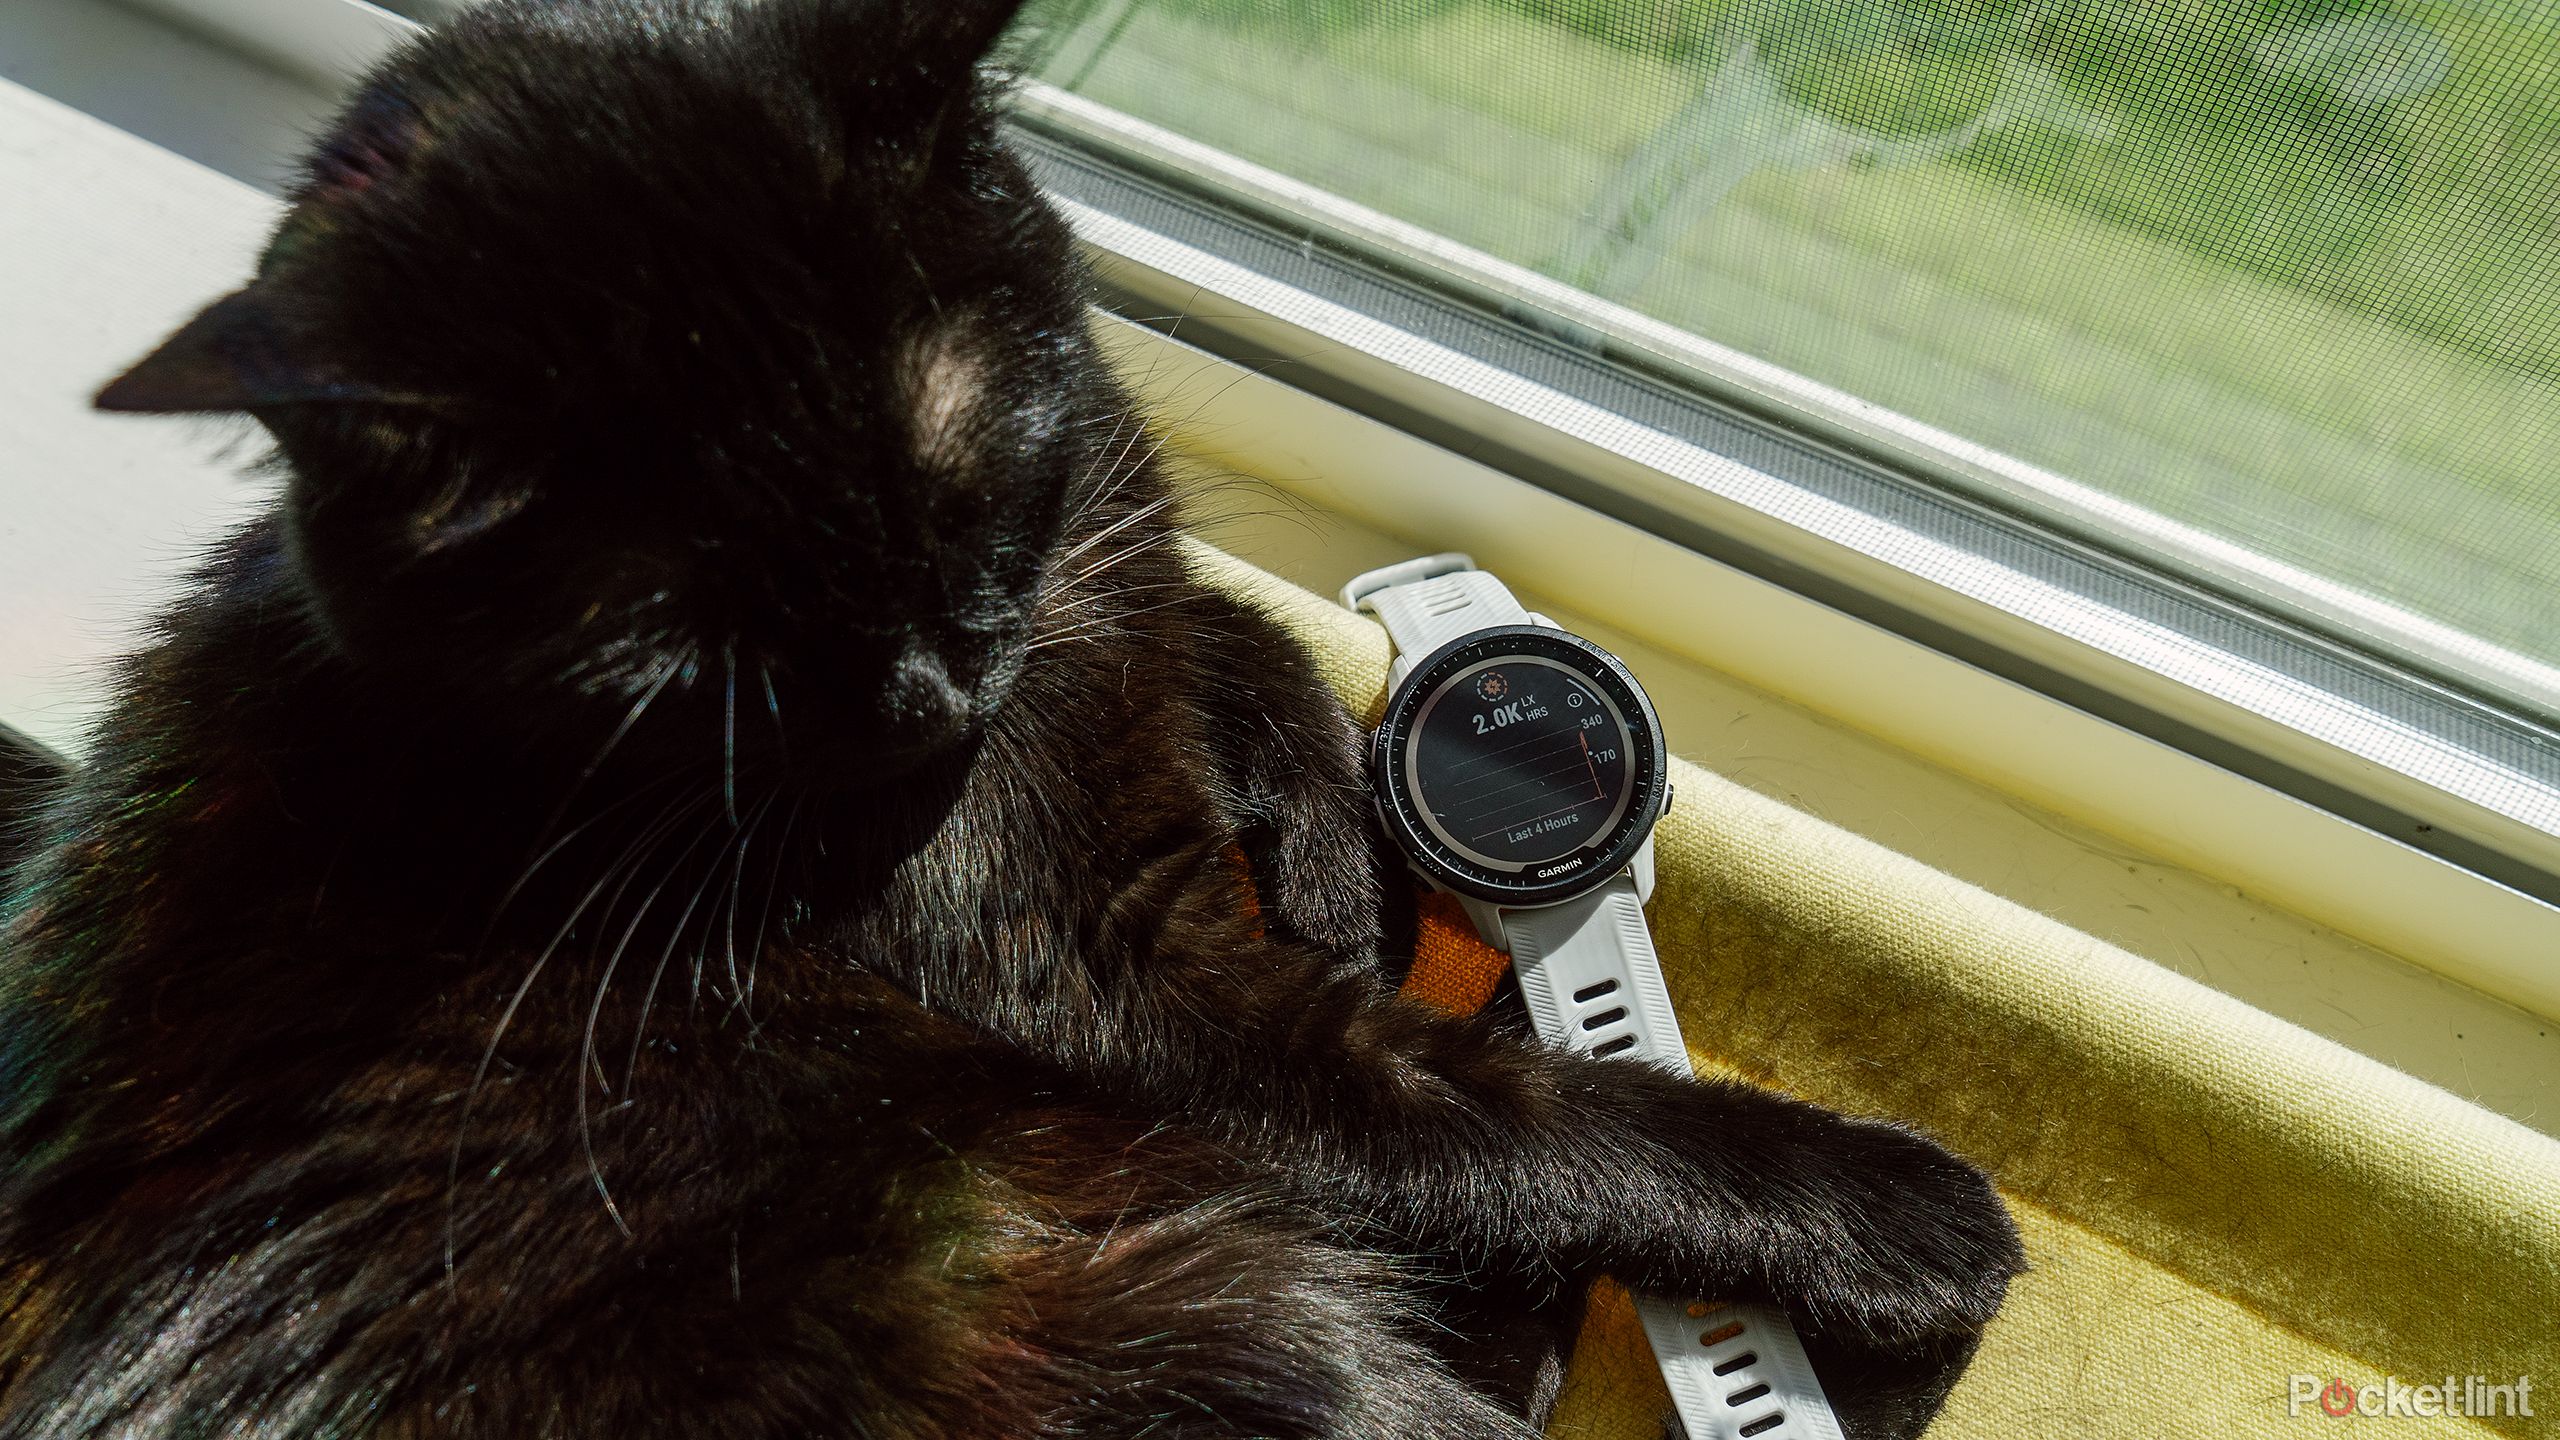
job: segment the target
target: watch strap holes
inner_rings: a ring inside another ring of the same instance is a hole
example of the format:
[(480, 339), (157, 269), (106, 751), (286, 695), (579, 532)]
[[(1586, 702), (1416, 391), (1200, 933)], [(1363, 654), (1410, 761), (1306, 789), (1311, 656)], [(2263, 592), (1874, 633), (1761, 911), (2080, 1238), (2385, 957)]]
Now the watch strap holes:
[(1576, 1004), (1587, 1003), (1617, 991), (1620, 983), (1615, 979), (1606, 979), (1573, 992), (1573, 998)]
[(1442, 581), (1417, 587), (1416, 595), (1427, 615), (1435, 617), (1453, 613), (1471, 604), (1472, 596), (1463, 584)]
[(1626, 1019), (1629, 1012), (1623, 1007), (1615, 1007), (1583, 1019), (1579, 1026), (1585, 1031), (1596, 1031)]

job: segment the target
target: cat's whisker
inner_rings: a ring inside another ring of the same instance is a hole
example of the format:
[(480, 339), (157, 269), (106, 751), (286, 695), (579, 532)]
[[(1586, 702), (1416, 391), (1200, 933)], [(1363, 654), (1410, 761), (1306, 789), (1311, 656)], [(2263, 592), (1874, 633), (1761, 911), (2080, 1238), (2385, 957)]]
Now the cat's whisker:
[[(1152, 549), (1169, 544), (1174, 540), (1174, 532), (1169, 529), (1147, 536), (1099, 560), (1090, 563), (1057, 587), (1059, 591), (1067, 591), (1096, 581), (1115, 567)], [(1145, 518), (1169, 506), (1172, 500), (1168, 497), (1155, 502), (1123, 521), (1124, 525)]]
[(1053, 573), (1064, 570), (1092, 550), (1129, 526), (1161, 511), (1166, 501), (1158, 500), (1136, 508), (1091, 534), (1084, 536), (1055, 556), (1050, 563)]
[(722, 794), (726, 812), (733, 825), (736, 821), (736, 699), (737, 683), (736, 638), (733, 633), (724, 643), (723, 650), (725, 672), (724, 703)]
[[(1137, 458), (1128, 468), (1128, 474), (1132, 476), (1148, 471), (1162, 454), (1172, 438), (1170, 430), (1158, 430), (1145, 453)], [(1168, 502), (1175, 497), (1167, 495)]]
[[(476, 951), (483, 951), (505, 913), (539, 871), (588, 831), (610, 819), (619, 811), (647, 797), (665, 785), (676, 783), (680, 776), (662, 775), (643, 783), (627, 794), (613, 801), (542, 849), (522, 870), (493, 907)], [(555, 812), (554, 820), (545, 827), (543, 834), (556, 825), (559, 812)]]
[[(537, 831), (534, 846), (539, 847), (558, 828), (583, 790), (682, 667), (688, 651), (680, 649), (667, 655), (653, 678)], [(494, 932), (499, 919), (543, 865), (595, 822), (654, 786), (655, 781), (610, 806), (535, 856), (494, 906), (481, 944)]]
[(1112, 430), (1095, 449), (1094, 459), (1088, 466), (1086, 479), (1098, 474), (1107, 475), (1113, 462), (1106, 462), (1100, 457), (1119, 443), (1124, 431), (1131, 421), (1140, 418), (1135, 408), (1122, 408), (1111, 413)]
[[(596, 1032), (602, 1010), (622, 959), (673, 875), (713, 831), (706, 825), (670, 863), (633, 913), (600, 974), (584, 1026), (578, 1068), (576, 1117), (582, 1151), (593, 1183), (610, 1220), (627, 1239), (634, 1235), (603, 1173), (594, 1142), (592, 1108), (589, 1102), (587, 1079), (590, 1071), (608, 1096), (614, 1093), (596, 1058)], [(665, 837), (677, 832), (682, 822), (697, 813), (709, 799), (707, 795), (694, 801), (660, 829), (660, 840), (651, 847), (650, 859), (665, 846)]]
[[(1119, 586), (1111, 590), (1093, 589), (1060, 602), (1043, 604), (1038, 617), (1045, 624), (1053, 626), (1082, 610), (1102, 609), (1099, 613), (1074, 621), (1077, 626), (1108, 619), (1111, 612), (1109, 607), (1131, 596), (1154, 590), (1181, 586), (1185, 581), (1176, 580)], [(1155, 546), (1170, 543), (1169, 536), (1132, 547), (1096, 572), (1094, 578)], [(1077, 584), (1091, 584), (1088, 580), (1071, 582), (1052, 594), (1072, 594)]]
[(1068, 634), (1042, 638), (1025, 647), (1026, 653), (1071, 640), (1098, 640), (1111, 635), (1113, 624), (1158, 611), (1190, 603), (1191, 597), (1187, 595), (1167, 601), (1118, 612), (1097, 619), (1095, 624)]
[[(730, 993), (733, 997), (739, 993), (740, 985), (737, 951), (737, 927), (742, 907), (744, 871), (749, 850), (771, 808), (770, 800), (756, 815), (740, 838), (731, 871), (730, 891), (722, 931)], [(689, 1007), (698, 1009), (707, 954), (707, 945), (705, 954), (698, 958), (693, 974), (693, 984)]]
[[(1124, 465), (1139, 440), (1148, 433), (1148, 425), (1143, 414), (1134, 410), (1129, 415), (1138, 422), (1128, 431), (1126, 438), (1119, 441), (1120, 450), (1110, 463), (1110, 473), (1117, 472), (1113, 484), (1114, 491), (1131, 475), (1135, 473), (1135, 468)], [(1115, 439), (1119, 436), (1119, 428), (1115, 427)]]
[(1100, 580), (1112, 570), (1143, 555), (1172, 544), (1174, 536), (1168, 532), (1130, 546), (1101, 562), (1073, 583), (1079, 585), (1090, 585)]
[(672, 680), (694, 656), (690, 645), (669, 654), (660, 666), (651, 682), (635, 701), (596, 754), (581, 772), (570, 793), (571, 799), (603, 766)]
[[(1112, 412), (1112, 432), (1102, 440), (1071, 484), (1069, 492), (1077, 498), (1062, 524), (1062, 531), (1073, 532), (1112, 493), (1116, 480), (1101, 454), (1117, 443), (1122, 429), (1131, 417), (1131, 411)], [(1089, 423), (1098, 423), (1102, 417), (1096, 416)]]
[[(1143, 472), (1147, 464), (1165, 443), (1165, 435), (1148, 415), (1140, 414), (1138, 427), (1122, 442), (1120, 451), (1112, 463), (1117, 472), (1116, 486)], [(1140, 441), (1152, 437), (1147, 453), (1133, 461), (1131, 457)]]
[[(633, 1088), (638, 1057), (645, 1042), (646, 1027), (658, 992), (677, 948), (682, 944), (704, 899), (711, 894), (732, 846), (743, 837), (738, 825), (731, 823), (728, 839), (715, 847), (692, 894), (668, 934), (668, 938), (643, 995), (627, 1059), (621, 1093), (628, 1104)], [(760, 816), (781, 792), (779, 785), (750, 811), (751, 820)]]
[[(1145, 593), (1189, 589), (1193, 583), (1186, 578), (1126, 587), (1112, 592), (1085, 595), (1043, 612), (1041, 619), (1050, 625), (1033, 638), (1033, 643), (1065, 637), (1084, 630), (1103, 627), (1119, 612), (1107, 609), (1095, 610), (1096, 606), (1105, 606)], [(1094, 612), (1076, 618), (1077, 611)]]
[[(1176, 497), (1167, 494), (1140, 506), (1091, 535), (1083, 538), (1060, 554), (1053, 564), (1061, 570), (1092, 549), (1131, 526), (1161, 514), (1176, 502)], [(1079, 573), (1077, 580), (1086, 578), (1085, 574)]]
[[(623, 898), (639, 880), (661, 849), (667, 836), (673, 833), (703, 798), (699, 796), (691, 802), (671, 801), (643, 830), (642, 835), (648, 842), (648, 849), (635, 861), (620, 864), (620, 881), (598, 912), (597, 927), (599, 934), (610, 929), (615, 915), (619, 912)], [(589, 949), (591, 959), (597, 952), (592, 944)]]
[[(449, 1159), (446, 1192), (445, 1268), (449, 1280), (456, 1268), (458, 1244), (457, 1232), (461, 1165), (479, 1098), (505, 1035), (543, 971), (579, 921), (632, 860), (661, 835), (659, 824), (654, 822), (635, 838), (578, 901), (530, 966), (501, 1011), (469, 1082)], [(671, 801), (659, 819), (676, 807)]]
[(753, 996), (759, 967), (775, 912), (775, 898), (779, 891), (788, 857), (790, 841), (808, 797), (805, 793), (797, 798), (785, 821), (782, 832), (774, 847), (774, 858), (759, 921), (757, 937), (751, 949), (744, 983), (732, 1007), (744, 1016), (751, 1038), (759, 1027), (752, 1009)]
[(1092, 589), (1080, 594), (1075, 594), (1041, 610), (1039, 614), (1042, 620), (1100, 606), (1105, 607), (1128, 596), (1191, 583), (1187, 577), (1116, 587), (1108, 590)]
[[(1146, 454), (1124, 467), (1130, 446), (1125, 446), (1111, 463), (1118, 472), (1111, 487), (1112, 494), (1130, 478), (1145, 471), (1162, 452), (1176, 431), (1191, 426), (1237, 384), (1265, 375), (1285, 364), (1296, 363), (1314, 355), (1324, 353), (1324, 346), (1297, 357), (1278, 357), (1263, 363), (1239, 366), (1238, 371), (1205, 396), (1178, 421), (1167, 421), (1161, 414), (1141, 426), (1157, 435)], [(1120, 433), (1115, 425), (1113, 439)]]
[[(1070, 533), (1119, 496), (1131, 481), (1144, 472), (1145, 464), (1161, 446), (1161, 440), (1136, 464), (1127, 463), (1137, 441), (1147, 432), (1143, 418), (1128, 412), (1099, 449), (1107, 451), (1116, 443), (1121, 447), (1106, 460), (1097, 457), (1080, 483), (1092, 486), (1062, 528)], [(1138, 427), (1122, 442), (1122, 425), (1131, 418), (1139, 419)]]

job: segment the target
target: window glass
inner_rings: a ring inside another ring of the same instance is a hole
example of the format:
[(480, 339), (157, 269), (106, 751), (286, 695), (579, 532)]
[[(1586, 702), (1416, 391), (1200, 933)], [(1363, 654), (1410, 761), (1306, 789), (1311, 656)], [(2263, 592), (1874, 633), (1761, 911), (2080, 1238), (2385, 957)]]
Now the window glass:
[(2560, 658), (2560, 8), (2535, 0), (1056, 0), (1031, 65), (1037, 77), (2307, 570), (2547, 662)]

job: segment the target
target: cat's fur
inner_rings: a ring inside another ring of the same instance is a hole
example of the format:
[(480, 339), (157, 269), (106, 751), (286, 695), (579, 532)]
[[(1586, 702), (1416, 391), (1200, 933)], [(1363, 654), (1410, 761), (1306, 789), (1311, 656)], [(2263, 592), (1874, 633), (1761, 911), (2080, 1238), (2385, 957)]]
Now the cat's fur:
[(1925, 1398), (1861, 1428), (1909, 1430), (2000, 1300), (2019, 1250), (1985, 1178), (1925, 1139), (1746, 1088), (1548, 1052), (1496, 1022), (1440, 1018), (1385, 991), (1353, 728), (1284, 634), (1184, 573), (1146, 431), (1095, 357), (1064, 227), (1001, 147), (979, 63), (1011, 5), (890, 0), (501, 0), (407, 50), (373, 78), (317, 153), (257, 277), (101, 394), (110, 409), (250, 412), (274, 435), (288, 483), (272, 511), (221, 548), (135, 659), (8, 911), (0, 974), (0, 1436), (1517, 1436), (1528, 1432), (1499, 1375), (1467, 1383), (1422, 1339), (1415, 1276), (1478, 1273), (1532, 1292), (1601, 1272), (1683, 1293), (1775, 1297), (1836, 1348), (1926, 1370)]
[(0, 724), (0, 895), (6, 895), (9, 873), (25, 852), (33, 848), (39, 837), (35, 814), (47, 797), (59, 786), (65, 773), (58, 759), (41, 746), (4, 724)]

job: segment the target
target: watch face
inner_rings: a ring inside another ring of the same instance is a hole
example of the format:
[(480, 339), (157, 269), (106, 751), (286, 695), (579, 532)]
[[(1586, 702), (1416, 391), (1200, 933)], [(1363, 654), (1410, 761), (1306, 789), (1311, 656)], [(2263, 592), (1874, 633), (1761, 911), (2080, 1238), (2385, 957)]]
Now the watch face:
[(1459, 891), (1508, 903), (1547, 903), (1572, 896), (1611, 877), (1632, 857), (1659, 814), (1664, 765), (1659, 732), (1648, 701), (1619, 661), (1588, 642), (1549, 627), (1523, 626), (1472, 634), (1424, 660), (1397, 691), (1377, 740), (1382, 808), (1399, 841), (1435, 876)]

